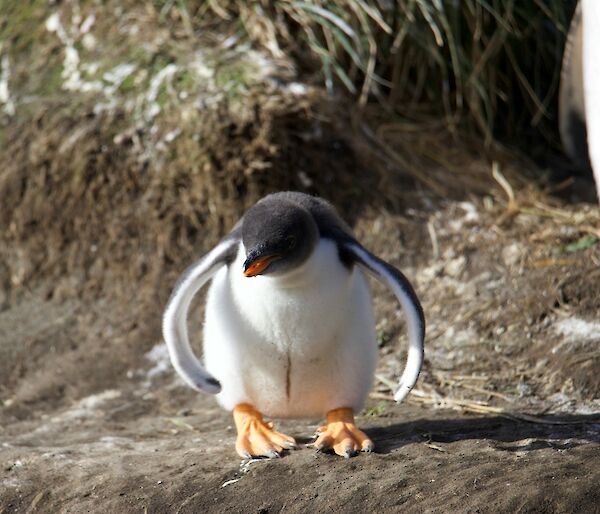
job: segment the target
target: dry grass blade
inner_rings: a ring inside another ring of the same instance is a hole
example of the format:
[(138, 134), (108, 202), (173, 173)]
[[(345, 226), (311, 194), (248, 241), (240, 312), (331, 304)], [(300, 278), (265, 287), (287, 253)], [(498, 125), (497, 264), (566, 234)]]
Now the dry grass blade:
[(411, 174), (414, 178), (422, 183), (431, 190), (442, 197), (448, 196), (448, 188), (440, 181), (430, 174), (425, 174), (417, 167), (413, 166), (396, 151), (373, 133), (367, 125), (361, 125), (363, 135), (372, 143), (383, 153), (385, 158), (395, 164), (402, 172)]
[(388, 34), (393, 34), (393, 30), (384, 20), (381, 14), (376, 7), (370, 6), (362, 0), (349, 0), (349, 3), (355, 3), (371, 18), (377, 23), (382, 30)]
[(432, 255), (434, 259), (438, 259), (440, 255), (439, 248), (438, 240), (434, 225), (432, 221), (427, 222), (428, 235), (429, 234), (432, 246)]
[(375, 374), (375, 378), (378, 380), (383, 384), (388, 387), (390, 391), (394, 392), (397, 387), (397, 384), (396, 384), (390, 379), (383, 375), (379, 374)]
[(350, 25), (349, 25), (341, 18), (332, 12), (319, 6), (303, 2), (295, 2), (292, 4), (296, 7), (317, 15), (330, 21), (342, 30), (347, 35), (353, 39), (357, 38), (356, 34)]
[(412, 400), (421, 403), (438, 406), (438, 408), (449, 408), (466, 412), (481, 414), (491, 414), (498, 415), (512, 419), (534, 423), (552, 425), (577, 425), (594, 423), (600, 421), (600, 416), (595, 420), (586, 419), (584, 420), (567, 420), (549, 419), (529, 414), (512, 411), (499, 407), (491, 406), (478, 402), (447, 397), (443, 397), (436, 394), (432, 395), (420, 390), (413, 389), (412, 394)]
[(178, 427), (183, 428), (190, 431), (196, 431), (196, 428), (191, 425), (188, 423), (180, 419), (176, 418), (166, 418), (166, 420)]
[(488, 390), (484, 388), (462, 383), (457, 383), (458, 386), (463, 388), (468, 389), (481, 394), (496, 397), (501, 399), (507, 402), (512, 402), (515, 400), (512, 398), (497, 392)]
[[(434, 406), (437, 408), (447, 408), (470, 413), (502, 416), (511, 419), (533, 423), (551, 425), (577, 425), (595, 423), (600, 422), (600, 416), (596, 419), (568, 420), (552, 419), (505, 409), (501, 407), (491, 406), (485, 402), (453, 398), (447, 396), (443, 396), (436, 392), (428, 393), (419, 389), (413, 389), (407, 400), (409, 402)], [(370, 394), (371, 398), (380, 400), (391, 401), (395, 401), (391, 394), (375, 392)], [(376, 374), (376, 379), (388, 387), (393, 392), (394, 383), (386, 377), (380, 374)], [(467, 388), (495, 396), (503, 397), (505, 396), (473, 386)]]
[(431, 443), (426, 443), (426, 446), (430, 448), (440, 452), (445, 453), (448, 451), (438, 445)]
[(497, 181), (506, 194), (508, 198), (508, 204), (507, 208), (510, 212), (518, 209), (516, 203), (514, 191), (511, 185), (500, 171), (498, 162), (493, 162), (492, 167), (492, 174), (493, 178)]

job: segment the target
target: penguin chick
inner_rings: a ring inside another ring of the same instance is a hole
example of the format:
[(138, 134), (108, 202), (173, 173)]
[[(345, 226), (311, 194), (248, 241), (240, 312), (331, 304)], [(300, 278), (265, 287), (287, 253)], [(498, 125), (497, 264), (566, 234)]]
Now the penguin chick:
[[(372, 254), (360, 245), (329, 203), (321, 199), (297, 192), (282, 192), (269, 195), (250, 208), (229, 234), (213, 249), (183, 273), (175, 287), (164, 313), (163, 333), (174, 368), (192, 388), (214, 394), (222, 407), (232, 411), (238, 434), (235, 450), (244, 458), (255, 456), (275, 457), (296, 445), (293, 438), (274, 430), (272, 424), (264, 421), (263, 416), (286, 418), (326, 417), (327, 423), (319, 429), (315, 446), (318, 450), (333, 449), (337, 455), (348, 457), (359, 451), (371, 451), (374, 443), (354, 424), (354, 414), (361, 410), (371, 387), (376, 364), (377, 349), (372, 301), (365, 271), (391, 288), (405, 311), (409, 336), (408, 359), (394, 399), (399, 402), (410, 392), (418, 377), (423, 361), (425, 323), (422, 308), (411, 285), (401, 272)], [(197, 291), (212, 277), (207, 298), (204, 331), (204, 369), (191, 350), (187, 332), (187, 317), (190, 304)]]

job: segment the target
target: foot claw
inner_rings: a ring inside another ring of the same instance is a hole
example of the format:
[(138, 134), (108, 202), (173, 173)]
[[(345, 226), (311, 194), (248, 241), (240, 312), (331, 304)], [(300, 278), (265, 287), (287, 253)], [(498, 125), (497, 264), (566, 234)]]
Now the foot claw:
[(365, 440), (364, 442), (363, 440), (361, 451), (364, 452), (369, 453), (373, 452), (374, 448), (374, 445), (372, 441), (370, 440)]
[(326, 432), (328, 426), (324, 425), (319, 427), (315, 430), (315, 436), (317, 437), (323, 433)]
[(343, 456), (348, 459), (349, 458), (355, 456), (357, 453), (355, 449), (353, 448), (349, 447), (345, 449), (343, 453), (344, 454)]
[(315, 441), (314, 446), (318, 451), (322, 451), (323, 450), (332, 448), (334, 443), (334, 439), (325, 433), (324, 433)]

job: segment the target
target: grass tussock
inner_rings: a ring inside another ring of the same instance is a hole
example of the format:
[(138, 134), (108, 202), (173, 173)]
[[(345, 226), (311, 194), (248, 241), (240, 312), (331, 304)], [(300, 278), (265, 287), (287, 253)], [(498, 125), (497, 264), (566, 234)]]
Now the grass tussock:
[(560, 74), (560, 63), (570, 16), (576, 2), (556, 0), (535, 0), (527, 3), (510, 0), (466, 0), (459, 2), (443, 2), (439, 0), (393, 0), (370, 2), (363, 0), (249, 1), (170, 0), (156, 2), (163, 15), (181, 18), (191, 32), (219, 20), (231, 27), (229, 37), (240, 39), (246, 38), (270, 51), (276, 57), (292, 53), (302, 65), (317, 72), (329, 90), (344, 89), (356, 96), (362, 106), (374, 98), (401, 116), (417, 121), (430, 116), (443, 116), (450, 127), (466, 126), (485, 136), (488, 142), (495, 136), (510, 138), (529, 133), (541, 133), (546, 140), (556, 141), (555, 107)]

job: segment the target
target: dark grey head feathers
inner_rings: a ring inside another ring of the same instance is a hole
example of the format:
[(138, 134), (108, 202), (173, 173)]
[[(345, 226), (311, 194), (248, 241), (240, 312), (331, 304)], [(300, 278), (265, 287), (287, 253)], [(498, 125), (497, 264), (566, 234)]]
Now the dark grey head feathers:
[(247, 276), (271, 274), (281, 274), (291, 270), (302, 264), (309, 257), (317, 243), (319, 236), (319, 230), (313, 217), (307, 209), (279, 195), (270, 195), (259, 202), (248, 210), (243, 219), (242, 228), (242, 239), (246, 252), (247, 259), (244, 265), (244, 271)]

